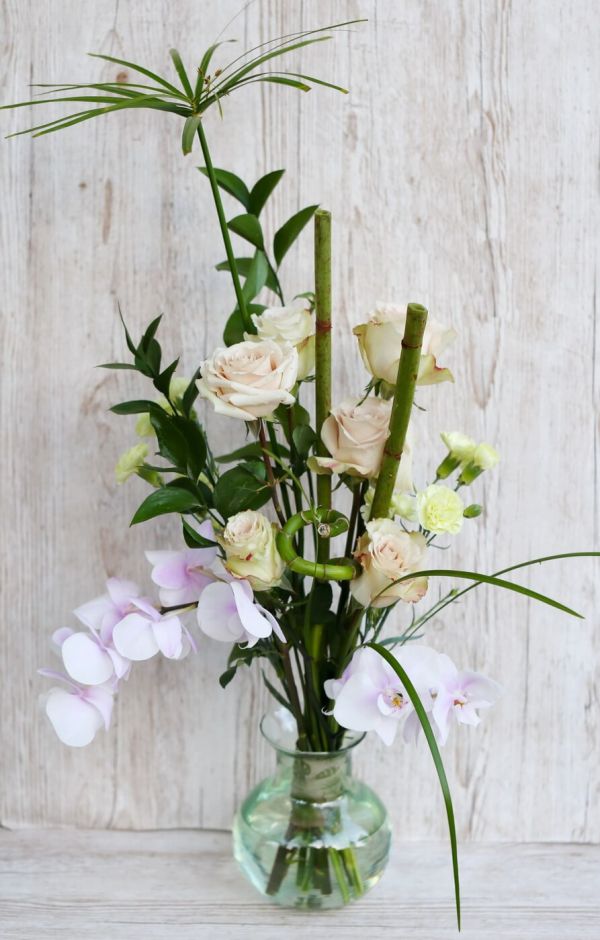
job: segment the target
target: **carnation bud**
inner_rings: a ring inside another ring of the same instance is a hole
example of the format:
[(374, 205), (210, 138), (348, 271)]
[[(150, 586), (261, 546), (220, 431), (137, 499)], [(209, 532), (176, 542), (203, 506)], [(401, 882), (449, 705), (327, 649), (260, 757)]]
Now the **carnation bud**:
[(466, 518), (475, 518), (481, 515), (483, 511), (483, 507), (479, 504), (471, 504), (464, 509), (463, 516)]

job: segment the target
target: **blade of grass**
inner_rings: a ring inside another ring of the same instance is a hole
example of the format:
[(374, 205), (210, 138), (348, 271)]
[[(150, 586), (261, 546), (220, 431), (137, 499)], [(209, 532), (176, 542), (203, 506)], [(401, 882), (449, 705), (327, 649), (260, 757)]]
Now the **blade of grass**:
[(461, 928), (461, 911), (460, 888), (456, 830), (453, 806), (449, 787), (442, 759), (433, 730), (424, 707), (407, 673), (396, 659), (387, 649), (376, 643), (368, 643), (364, 645), (375, 650), (391, 667), (399, 678), (411, 701), (421, 725), (431, 753), (438, 776), (446, 810), (451, 847), (456, 913), (459, 932)]
[(142, 66), (128, 61), (103, 54), (92, 53), (88, 53), (88, 56), (97, 58), (129, 68), (152, 79), (162, 86), (168, 89), (175, 94), (179, 96), (181, 91), (165, 79)]
[(173, 48), (170, 51), (170, 55), (184, 90), (188, 96), (189, 100), (193, 98), (194, 93), (180, 55), (177, 49)]
[(569, 614), (580, 619), (584, 619), (583, 615), (555, 600), (535, 591), (492, 575), (486, 575), (476, 572), (448, 569), (428, 569), (414, 572), (397, 579), (389, 585), (385, 587), (374, 597), (373, 602), (383, 593), (398, 583), (425, 577), (445, 577), (465, 579), (500, 587), (523, 595)]

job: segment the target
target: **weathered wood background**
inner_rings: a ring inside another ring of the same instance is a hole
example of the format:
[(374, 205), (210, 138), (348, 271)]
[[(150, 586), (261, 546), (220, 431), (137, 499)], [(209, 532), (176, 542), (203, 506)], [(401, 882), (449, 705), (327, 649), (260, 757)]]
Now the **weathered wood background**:
[[(595, 3), (353, 0), (256, 0), (226, 31), (246, 46), (281, 33), (365, 15), (369, 22), (298, 58), (303, 67), (351, 86), (351, 96), (260, 87), (225, 101), (223, 122), (214, 110), (206, 123), (216, 160), (251, 181), (269, 169), (288, 167), (269, 219), (271, 230), (300, 205), (318, 201), (332, 209), (335, 222), (336, 397), (362, 387), (364, 376), (349, 328), (378, 300), (420, 300), (461, 334), (449, 358), (457, 384), (421, 392), (434, 445), (437, 430), (459, 428), (498, 445), (504, 461), (475, 491), (486, 507), (486, 519), (469, 525), (443, 563), (461, 562), (488, 571), (543, 553), (598, 546), (596, 286), (598, 212), (599, 18)], [(256, 728), (266, 700), (256, 675), (244, 674), (224, 693), (216, 684), (227, 650), (207, 640), (197, 656), (179, 665), (158, 660), (139, 666), (118, 699), (115, 727), (83, 752), (61, 747), (37, 707), (45, 684), (34, 671), (51, 660), (47, 640), (74, 606), (98, 593), (106, 576), (118, 573), (149, 580), (142, 549), (176, 544), (175, 529), (165, 522), (130, 531), (126, 523), (145, 490), (138, 479), (119, 489), (112, 475), (116, 457), (134, 441), (133, 420), (107, 415), (109, 403), (146, 391), (135, 376), (97, 371), (94, 364), (124, 354), (117, 299), (136, 334), (159, 310), (166, 313), (162, 336), (169, 353), (183, 352), (184, 374), (217, 342), (232, 299), (228, 281), (212, 267), (223, 256), (207, 183), (196, 171), (200, 155), (180, 156), (180, 125), (172, 117), (145, 113), (110, 116), (34, 142), (25, 136), (0, 144), (0, 290), (2, 370), (1, 665), (2, 732), (0, 821), (4, 826), (228, 827), (234, 806), (271, 760)], [(598, 841), (600, 834), (597, 565), (574, 562), (533, 571), (523, 580), (584, 610), (587, 620), (578, 621), (490, 590), (477, 590), (428, 631), (432, 642), (505, 684), (505, 698), (477, 731), (462, 730), (445, 752), (463, 838)], [(28, 97), (28, 82), (114, 78), (119, 69), (84, 56), (89, 49), (166, 69), (171, 44), (193, 62), (239, 8), (239, 0), (117, 3), (106, 0), (3, 0), (0, 4), (0, 97), (4, 103)], [(428, 752), (370, 741), (357, 762), (389, 803), (399, 838), (444, 837), (443, 809)], [(311, 287), (311, 246), (308, 234), (286, 262), (288, 293)], [(207, 426), (225, 448), (240, 438), (238, 423), (206, 414)], [(32, 112), (0, 114), (2, 135), (32, 123)], [(441, 453), (421, 459), (421, 479)]]

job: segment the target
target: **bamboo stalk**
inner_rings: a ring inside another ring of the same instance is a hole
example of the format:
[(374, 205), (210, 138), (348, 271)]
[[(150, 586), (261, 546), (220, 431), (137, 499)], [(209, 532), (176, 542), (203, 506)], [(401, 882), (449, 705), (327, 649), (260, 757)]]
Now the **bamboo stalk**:
[(411, 415), (415, 387), (420, 363), (421, 349), (427, 317), (427, 309), (419, 304), (409, 303), (407, 309), (406, 322), (389, 426), (389, 433), (385, 447), (370, 514), (370, 519), (387, 517)]
[[(331, 215), (327, 210), (318, 209), (315, 214), (314, 240), (315, 258), (315, 292), (316, 314), (315, 363), (316, 378), (315, 389), (317, 452), (318, 456), (330, 456), (321, 438), (322, 425), (330, 413), (331, 405), (332, 370), (331, 361)], [(317, 501), (319, 506), (327, 510), (331, 508), (331, 475), (321, 473), (317, 478)], [(318, 542), (317, 558), (321, 562), (326, 562), (329, 557), (329, 540), (320, 538)]]

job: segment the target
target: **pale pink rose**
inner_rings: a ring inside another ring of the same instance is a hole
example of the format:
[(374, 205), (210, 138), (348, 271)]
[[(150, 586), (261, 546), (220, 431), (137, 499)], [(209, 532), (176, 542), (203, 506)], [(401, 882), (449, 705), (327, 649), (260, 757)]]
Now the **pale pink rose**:
[[(348, 474), (370, 479), (376, 478), (379, 473), (385, 444), (388, 434), (392, 402), (384, 399), (370, 396), (358, 403), (348, 399), (332, 411), (322, 426), (322, 440), (331, 456), (312, 458), (311, 463), (316, 470)], [(407, 490), (412, 489), (411, 470), (412, 460), (411, 439), (407, 438), (402, 458), (397, 485)]]
[[(379, 303), (370, 315), (368, 322), (359, 325), (352, 330), (358, 339), (360, 350), (365, 366), (374, 378), (382, 380), (395, 387), (406, 320), (406, 308), (390, 304)], [(421, 358), (417, 381), (417, 385), (435, 384), (446, 380), (454, 381), (452, 373), (446, 368), (438, 366), (437, 361), (447, 347), (457, 337), (455, 331), (443, 325), (435, 319), (428, 317), (423, 339)]]
[(216, 412), (248, 421), (270, 416), (279, 405), (292, 405), (296, 398), (290, 393), (297, 380), (298, 366), (298, 352), (290, 343), (278, 343), (272, 340), (240, 342), (229, 347), (218, 348), (209, 359), (205, 360), (201, 367), (202, 376), (197, 383), (200, 394), (212, 403)]
[(427, 591), (428, 582), (425, 577), (394, 583), (400, 578), (423, 569), (426, 552), (426, 540), (422, 534), (415, 532), (406, 532), (398, 522), (390, 519), (376, 519), (367, 523), (365, 534), (358, 541), (354, 556), (361, 565), (362, 571), (358, 578), (350, 583), (351, 594), (363, 606), (386, 607), (399, 600), (414, 603), (421, 599)]

